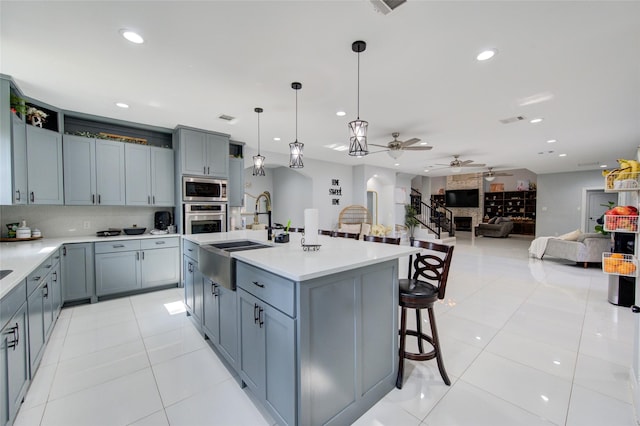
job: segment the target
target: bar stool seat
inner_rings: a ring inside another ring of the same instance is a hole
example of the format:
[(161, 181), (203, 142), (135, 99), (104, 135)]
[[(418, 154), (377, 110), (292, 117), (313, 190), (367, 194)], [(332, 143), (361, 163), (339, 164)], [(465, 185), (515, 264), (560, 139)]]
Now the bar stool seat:
[[(423, 241), (415, 241), (413, 246), (442, 254), (439, 256), (433, 253), (417, 254), (414, 262), (412, 255), (409, 260), (409, 279), (399, 279), (399, 303), (401, 310), (399, 361), (398, 374), (395, 387), (401, 389), (403, 385), (404, 363), (405, 358), (417, 361), (430, 360), (436, 358), (439, 371), (446, 385), (452, 384), (444, 367), (433, 307), (436, 300), (444, 298), (450, 263), (454, 247)], [(427, 309), (431, 331), (430, 337), (422, 331), (421, 309)], [(407, 309), (415, 309), (416, 319), (416, 330), (407, 330)], [(406, 351), (406, 336), (416, 337), (419, 352), (415, 353)], [(426, 352), (424, 348), (425, 341), (431, 345), (432, 350)], [(411, 277), (412, 267), (414, 272)]]

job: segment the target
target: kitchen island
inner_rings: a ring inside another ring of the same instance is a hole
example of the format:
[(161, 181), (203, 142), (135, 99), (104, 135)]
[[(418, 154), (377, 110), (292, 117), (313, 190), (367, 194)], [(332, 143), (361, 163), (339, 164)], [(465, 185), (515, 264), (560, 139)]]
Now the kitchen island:
[[(264, 406), (279, 424), (315, 425), (324, 424), (350, 424), (370, 408), (395, 386), (398, 356), (397, 331), (399, 259), (417, 252), (416, 248), (319, 236), (319, 251), (303, 251), (300, 242), (301, 234), (290, 233), (291, 242), (260, 249), (232, 252), (231, 256), (236, 262), (235, 323), (237, 357), (224, 356), (238, 372), (241, 380)], [(183, 236), (189, 246), (244, 239), (266, 242), (266, 231), (234, 231), (226, 233), (189, 235)], [(206, 323), (209, 288), (215, 299), (220, 294), (215, 282), (205, 282), (202, 287), (205, 299), (201, 316)], [(219, 316), (219, 324), (230, 324)], [(219, 313), (225, 307), (218, 305)], [(229, 353), (229, 346), (222, 353)], [(218, 327), (219, 335), (224, 331)]]

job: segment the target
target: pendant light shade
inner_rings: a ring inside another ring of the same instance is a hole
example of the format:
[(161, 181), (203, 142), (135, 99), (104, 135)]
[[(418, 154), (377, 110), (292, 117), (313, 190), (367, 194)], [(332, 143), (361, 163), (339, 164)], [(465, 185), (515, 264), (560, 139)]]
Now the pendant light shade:
[(368, 122), (360, 119), (359, 114), (359, 87), (360, 65), (360, 53), (366, 50), (366, 43), (363, 41), (355, 41), (352, 45), (352, 50), (358, 54), (358, 64), (357, 87), (357, 119), (347, 123), (350, 131), (349, 155), (354, 156), (361, 157), (368, 154), (367, 136)]
[(298, 127), (298, 104), (297, 91), (301, 89), (302, 85), (298, 82), (294, 82), (290, 85), (296, 92), (296, 126), (295, 141), (289, 144), (290, 150), (290, 159), (289, 168), (304, 168), (303, 159), (303, 152), (304, 144), (298, 141), (297, 135)]
[(259, 117), (263, 110), (264, 109), (258, 107), (253, 110), (258, 114), (258, 154), (255, 156), (253, 156), (253, 176), (265, 176), (264, 161), (265, 157), (260, 155), (260, 121)]
[(495, 176), (493, 175), (487, 175), (486, 177), (485, 175), (485, 180), (489, 182), (493, 182), (491, 181), (495, 180)]

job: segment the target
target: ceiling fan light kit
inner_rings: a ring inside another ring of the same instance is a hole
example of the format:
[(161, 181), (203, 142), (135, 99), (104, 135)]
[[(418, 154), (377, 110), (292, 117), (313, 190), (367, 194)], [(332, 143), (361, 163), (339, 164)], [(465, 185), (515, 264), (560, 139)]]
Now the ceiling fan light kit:
[(289, 168), (304, 168), (303, 159), (303, 152), (304, 144), (298, 141), (297, 135), (298, 127), (298, 103), (297, 96), (298, 90), (300, 90), (302, 86), (300, 82), (294, 82), (290, 85), (296, 92), (296, 117), (295, 121), (296, 125), (295, 138), (295, 142), (289, 144), (290, 150), (290, 159)]
[(263, 110), (262, 108), (257, 107), (253, 110), (257, 113), (258, 121), (258, 127), (257, 125), (258, 133), (258, 154), (255, 156), (253, 156), (253, 176), (265, 176), (264, 161), (265, 157), (260, 155), (260, 121), (259, 117)]
[(359, 86), (360, 64), (360, 53), (366, 50), (366, 43), (363, 41), (356, 41), (352, 43), (352, 50), (358, 54), (358, 65), (357, 88), (357, 119), (348, 123), (350, 133), (349, 150), (348, 154), (351, 156), (361, 157), (368, 154), (367, 138), (368, 122), (360, 119), (359, 114)]
[(485, 180), (489, 182), (493, 182), (491, 181), (495, 180), (495, 176), (493, 175), (487, 175), (486, 177), (485, 175)]

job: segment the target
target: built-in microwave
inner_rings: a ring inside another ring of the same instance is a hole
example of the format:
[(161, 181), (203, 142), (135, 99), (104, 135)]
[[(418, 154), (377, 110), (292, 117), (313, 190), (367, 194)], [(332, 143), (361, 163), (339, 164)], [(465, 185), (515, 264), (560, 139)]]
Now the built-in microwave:
[(182, 198), (183, 202), (227, 202), (227, 181), (225, 180), (197, 177), (182, 176)]

